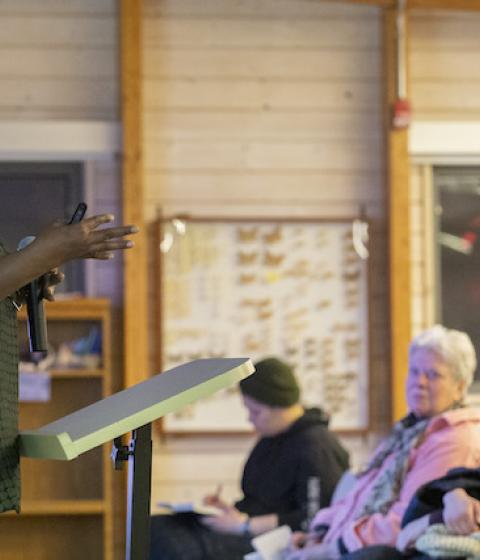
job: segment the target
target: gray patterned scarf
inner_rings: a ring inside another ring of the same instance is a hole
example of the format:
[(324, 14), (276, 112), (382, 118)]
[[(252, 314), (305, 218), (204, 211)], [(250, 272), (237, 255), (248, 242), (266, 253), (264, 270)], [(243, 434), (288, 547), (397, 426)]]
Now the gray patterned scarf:
[(418, 444), (432, 418), (418, 419), (412, 414), (409, 415), (397, 422), (381, 447), (371, 460), (365, 469), (358, 473), (359, 478), (374, 469), (379, 468), (388, 457), (394, 454), (394, 459), (391, 464), (376, 480), (366, 501), (358, 514), (357, 518), (378, 513), (386, 514), (392, 505), (397, 499), (402, 487), (407, 470), (410, 451)]

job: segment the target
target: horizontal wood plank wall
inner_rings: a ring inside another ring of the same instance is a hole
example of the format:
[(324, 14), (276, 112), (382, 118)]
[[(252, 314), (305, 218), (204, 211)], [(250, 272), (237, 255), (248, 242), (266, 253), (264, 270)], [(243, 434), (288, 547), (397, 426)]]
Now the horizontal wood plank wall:
[(411, 17), (410, 34), (411, 94), (415, 119), (424, 120), (480, 120), (480, 66), (478, 62), (480, 54), (480, 12), (422, 11), (413, 10)]
[(2, 54), (0, 58), (0, 119), (10, 119), (117, 120), (119, 111), (117, 10), (115, 0), (71, 0), (67, 2), (60, 0), (21, 0), (1, 0), (0, 5), (0, 47)]
[(432, 169), (430, 165), (415, 164), (411, 166), (410, 179), (410, 220), (411, 242), (411, 306), (412, 334), (414, 335), (431, 326), (435, 320), (435, 300), (433, 250), (434, 215), (432, 195)]
[[(410, 19), (410, 62), (411, 94), (415, 120), (459, 120), (464, 121), (480, 119), (480, 33), (480, 12), (429, 11), (413, 10)], [(411, 214), (412, 278), (413, 297), (412, 301), (413, 331), (416, 332), (431, 325), (435, 320), (435, 293), (433, 271), (433, 242), (431, 238), (433, 213), (431, 197), (432, 190), (432, 165), (424, 164), (411, 164), (412, 198)]]
[[(384, 141), (382, 129), (381, 12), (376, 8), (319, 1), (277, 0), (203, 0), (145, 0), (144, 29), (144, 82), (145, 215), (150, 224), (162, 210), (168, 214), (179, 212), (200, 215), (342, 216), (358, 214), (362, 205), (372, 222), (371, 332), (372, 376), (372, 413), (373, 433), (384, 428), (389, 418), (387, 393), (389, 373), (386, 270), (386, 230), (384, 182)], [(212, 490), (220, 479), (234, 493), (250, 439), (205, 438), (172, 439), (156, 445), (152, 499), (188, 499)], [(361, 463), (368, 443), (352, 440), (355, 463)], [(152, 244), (150, 301), (154, 301), (154, 250)], [(151, 314), (151, 333), (155, 329)]]

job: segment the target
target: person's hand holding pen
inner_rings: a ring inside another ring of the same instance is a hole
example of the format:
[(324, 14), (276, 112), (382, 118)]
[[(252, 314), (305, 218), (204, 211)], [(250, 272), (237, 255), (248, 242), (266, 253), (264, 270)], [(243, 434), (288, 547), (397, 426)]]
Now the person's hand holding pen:
[(223, 488), (223, 484), (219, 483), (214, 493), (208, 495), (203, 498), (203, 504), (208, 506), (215, 507), (223, 511), (227, 511), (231, 506), (221, 499), (221, 495)]
[(215, 492), (204, 497), (203, 504), (214, 507), (219, 508), (219, 515), (203, 517), (201, 522), (215, 532), (229, 534), (243, 534), (245, 531), (245, 523), (248, 522), (248, 515), (241, 512), (232, 505), (226, 502), (220, 497), (223, 488), (223, 484), (219, 484)]
[(214, 516), (202, 517), (201, 522), (215, 532), (230, 534), (242, 535), (248, 538), (272, 530), (278, 526), (278, 518), (277, 514), (269, 514), (251, 517), (246, 513), (241, 511), (234, 506), (226, 502), (220, 497), (223, 487), (220, 483), (213, 494), (206, 496), (203, 501), (204, 504), (215, 507), (219, 510), (219, 514)]

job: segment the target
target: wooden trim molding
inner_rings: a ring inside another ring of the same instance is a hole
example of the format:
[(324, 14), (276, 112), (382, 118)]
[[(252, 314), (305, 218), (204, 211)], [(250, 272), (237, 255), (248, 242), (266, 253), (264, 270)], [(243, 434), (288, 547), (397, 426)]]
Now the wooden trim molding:
[(121, 81), (122, 103), (123, 145), (122, 169), (123, 173), (123, 223), (128, 224), (136, 224), (140, 229), (140, 233), (135, 236), (135, 249), (125, 252), (124, 261), (124, 355), (125, 386), (129, 387), (149, 377), (148, 364), (148, 325), (147, 236), (144, 219), (143, 204), (143, 165), (142, 142), (142, 121), (143, 117), (142, 94), (142, 0), (120, 0), (121, 50)]
[(113, 159), (121, 148), (121, 133), (119, 123), (113, 122), (89, 121), (0, 121), (0, 160), (4, 161), (23, 160), (61, 161), (70, 160), (98, 160)]
[(408, 367), (408, 346), (411, 336), (411, 320), (410, 303), (411, 299), (410, 242), (410, 227), (409, 210), (410, 198), (409, 177), (408, 128), (394, 129), (392, 123), (392, 106), (397, 97), (397, 52), (396, 9), (387, 8), (384, 12), (384, 39), (385, 95), (384, 99), (387, 147), (387, 162), (388, 174), (387, 178), (389, 230), (389, 262), (391, 373), (391, 390), (392, 420), (396, 420), (406, 412), (405, 393), (405, 380)]
[(411, 126), (409, 138), (409, 152), (412, 159), (417, 163), (455, 163), (467, 165), (480, 163), (480, 121), (416, 121)]

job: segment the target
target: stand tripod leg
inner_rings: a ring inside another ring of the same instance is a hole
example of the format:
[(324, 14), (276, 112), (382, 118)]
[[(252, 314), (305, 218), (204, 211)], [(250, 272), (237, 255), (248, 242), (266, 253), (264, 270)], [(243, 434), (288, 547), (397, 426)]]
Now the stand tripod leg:
[(148, 560), (150, 544), (150, 508), (152, 455), (151, 424), (146, 424), (132, 432), (132, 438), (130, 444), (128, 479), (127, 527), (126, 534), (126, 560)]

